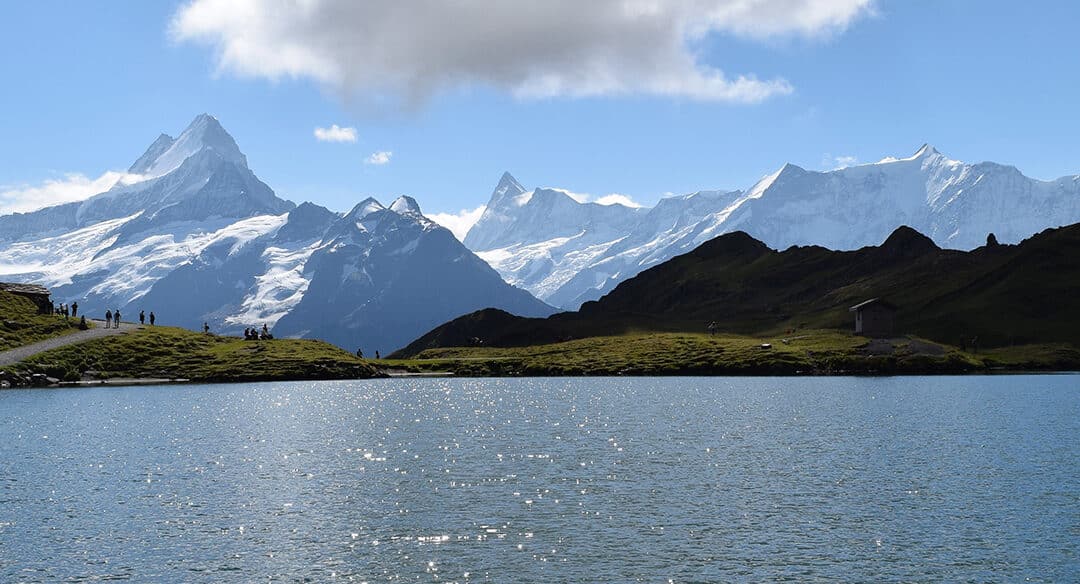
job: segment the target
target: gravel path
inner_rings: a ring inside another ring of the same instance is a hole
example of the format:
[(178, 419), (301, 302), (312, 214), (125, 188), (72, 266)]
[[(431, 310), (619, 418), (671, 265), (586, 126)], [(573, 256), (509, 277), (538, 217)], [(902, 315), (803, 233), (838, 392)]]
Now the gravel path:
[(11, 365), (43, 352), (62, 347), (141, 329), (143, 326), (132, 323), (121, 322), (120, 328), (112, 328), (106, 329), (104, 321), (94, 320), (95, 328), (61, 336), (0, 353), (0, 367)]

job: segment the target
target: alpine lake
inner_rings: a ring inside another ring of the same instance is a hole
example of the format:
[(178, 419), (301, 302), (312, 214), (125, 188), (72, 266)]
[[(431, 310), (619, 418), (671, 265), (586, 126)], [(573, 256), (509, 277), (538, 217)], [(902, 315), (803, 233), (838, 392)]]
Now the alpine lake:
[(0, 582), (131, 580), (157, 582), (732, 582), (793, 581), (882, 582), (1074, 582), (1080, 580), (1080, 375), (927, 377), (395, 379), (359, 381), (0, 391)]

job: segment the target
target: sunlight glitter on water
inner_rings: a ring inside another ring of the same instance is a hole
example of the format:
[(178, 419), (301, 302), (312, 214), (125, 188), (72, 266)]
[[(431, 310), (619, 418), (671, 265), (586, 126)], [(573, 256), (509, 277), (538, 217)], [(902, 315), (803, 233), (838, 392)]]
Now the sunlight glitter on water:
[[(295, 579), (362, 581), (707, 581), (797, 579), (900, 580), (1069, 580), (1075, 549), (1076, 507), (1079, 403), (1072, 378), (783, 379), (407, 380), (0, 393), (0, 580), (94, 579), (123, 573), (140, 580)], [(1036, 518), (1019, 526), (1015, 517)]]

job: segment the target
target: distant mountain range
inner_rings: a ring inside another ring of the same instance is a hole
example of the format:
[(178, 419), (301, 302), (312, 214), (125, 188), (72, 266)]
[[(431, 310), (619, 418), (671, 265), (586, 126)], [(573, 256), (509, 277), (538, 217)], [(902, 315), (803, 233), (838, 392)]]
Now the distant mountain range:
[(948, 158), (927, 144), (908, 158), (888, 158), (879, 162), (824, 172), (810, 171), (788, 164), (744, 191), (705, 191), (663, 199), (651, 210), (579, 202), (563, 191), (552, 189), (527, 190), (508, 174), (502, 177), (483, 214), (464, 239), (465, 244), (493, 266), (509, 282), (527, 289), (549, 304), (571, 310), (614, 289), (620, 282), (720, 235), (740, 230), (779, 250), (795, 245), (818, 245), (848, 251), (881, 242), (899, 225), (908, 225), (931, 238), (938, 246), (969, 250), (981, 244), (992, 231), (1002, 243), (1014, 243), (1045, 229), (1080, 222), (1080, 175), (1047, 182), (1029, 178), (1013, 167), (989, 162), (966, 164)]
[(1046, 231), (1015, 245), (988, 243), (971, 251), (941, 249), (929, 238), (908, 227), (897, 228), (882, 244), (851, 251), (833, 251), (814, 245), (776, 251), (742, 231), (722, 235), (627, 280), (598, 301), (585, 303), (579, 311), (562, 313), (543, 319), (514, 316), (499, 310), (480, 311), (446, 323), (413, 342), (396, 356), (409, 357), (426, 349), (483, 345), (499, 347), (538, 345), (574, 339), (649, 331), (706, 332), (708, 323), (715, 323), (720, 331), (747, 334), (777, 335), (793, 329), (852, 329), (853, 319), (848, 307), (878, 297), (896, 306), (896, 334), (913, 334), (959, 347), (977, 337), (980, 347), (1044, 343), (1077, 343), (1080, 322), (1080, 223)]
[(443, 321), (481, 308), (498, 307), (518, 314), (547, 315), (554, 310), (522, 290), (507, 285), (494, 270), (464, 247), (450, 232), (425, 218), (413, 198), (401, 197), (387, 208), (370, 198), (343, 215), (309, 203), (298, 206), (279, 197), (251, 171), (237, 144), (214, 117), (200, 114), (176, 139), (162, 134), (129, 169), (139, 182), (117, 186), (85, 201), (0, 217), (0, 274), (4, 279), (42, 283), (50, 287), (57, 302), (78, 301), (83, 313), (96, 315), (119, 308), (127, 320), (134, 319), (140, 310), (155, 311), (161, 323), (199, 329), (207, 321), (215, 332), (236, 333), (248, 327), (271, 326), (277, 335), (318, 337), (348, 348), (389, 352)]
[(851, 250), (880, 242), (901, 223), (912, 226), (943, 247), (971, 249), (993, 232), (1004, 243), (1016, 242), (1046, 228), (1080, 221), (1080, 176), (1046, 182), (1027, 178), (1014, 168), (992, 163), (962, 164), (925, 145), (914, 156), (827, 172), (811, 172), (789, 164), (745, 191), (706, 191), (662, 199), (653, 209), (581, 202), (562, 189), (526, 189), (508, 173), (502, 176), (482, 216), (461, 242), (423, 215), (414, 198), (402, 197), (385, 206), (370, 198), (345, 213), (283, 200), (253, 173), (236, 142), (214, 117), (202, 114), (177, 137), (161, 134), (128, 169), (133, 178), (87, 200), (0, 217), (0, 278), (48, 285), (59, 302), (78, 301), (86, 314), (118, 309), (130, 320), (141, 310), (155, 311), (163, 323), (198, 329), (207, 321), (215, 332), (236, 333), (248, 327), (271, 326), (278, 335), (319, 337), (351, 349), (392, 351), (441, 323), (482, 308), (495, 308), (525, 316), (547, 316), (560, 307), (572, 310), (613, 290), (622, 282), (725, 233), (741, 230), (777, 249), (810, 244)]

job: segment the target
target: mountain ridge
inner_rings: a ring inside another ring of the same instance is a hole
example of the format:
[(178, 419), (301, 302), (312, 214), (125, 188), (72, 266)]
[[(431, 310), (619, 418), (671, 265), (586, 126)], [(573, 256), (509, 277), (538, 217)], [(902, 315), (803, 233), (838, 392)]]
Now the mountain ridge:
[[(631, 226), (588, 224), (595, 238), (566, 236), (567, 227), (587, 224), (585, 206), (566, 205), (559, 216), (528, 210), (528, 192), (517, 195), (524, 205), (508, 205), (503, 197), (493, 220), (485, 221), (488, 211), (464, 238), (467, 245), (498, 270), (508, 282), (524, 287), (551, 304), (572, 310), (603, 295), (627, 278), (724, 233), (742, 230), (781, 250), (794, 245), (820, 245), (834, 249), (856, 249), (882, 241), (899, 224), (911, 225), (943, 247), (973, 250), (991, 230), (1005, 243), (1015, 243), (1044, 229), (1080, 222), (1080, 175), (1070, 175), (1049, 181), (1028, 178), (1015, 167), (989, 162), (969, 164), (951, 159), (927, 143), (912, 155), (828, 171), (813, 171), (788, 163), (745, 190), (711, 191), (663, 198), (652, 208), (640, 210)], [(527, 221), (534, 228), (515, 242), (501, 233), (516, 221)], [(708, 192), (706, 199), (693, 199)]]

